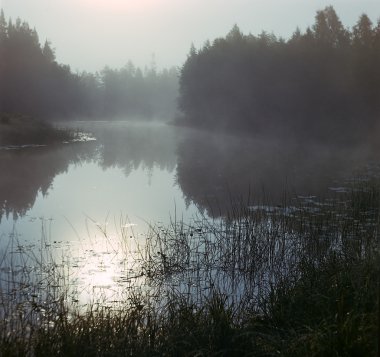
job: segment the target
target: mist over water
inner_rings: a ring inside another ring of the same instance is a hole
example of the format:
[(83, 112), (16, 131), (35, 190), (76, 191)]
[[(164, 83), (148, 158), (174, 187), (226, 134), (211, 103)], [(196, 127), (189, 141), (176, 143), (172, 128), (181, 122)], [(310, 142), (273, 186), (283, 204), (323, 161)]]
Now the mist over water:
[[(133, 219), (140, 217), (142, 225), (153, 220), (161, 220), (169, 216), (175, 205), (182, 211), (186, 211), (185, 205), (181, 204), (182, 198), (175, 185), (174, 174), (176, 163), (175, 144), (176, 138), (172, 129), (167, 129), (161, 125), (137, 126), (120, 123), (109, 124), (99, 123), (91, 124), (98, 141), (66, 144), (56, 146), (26, 149), (0, 150), (1, 164), (5, 172), (1, 177), (1, 196), (3, 220), (16, 219), (19, 226), (26, 216), (60, 219), (64, 217), (74, 226), (87, 216), (100, 222), (108, 216), (129, 215)], [(159, 208), (157, 206), (159, 201), (164, 205)], [(74, 125), (86, 127), (84, 123)]]
[(169, 222), (173, 216), (190, 218), (200, 210), (214, 217), (226, 215), (231, 205), (249, 201), (253, 204), (265, 203), (276, 205), (283, 204), (284, 195), (292, 196), (307, 195), (324, 196), (330, 187), (345, 185), (344, 181), (353, 176), (361, 170), (366, 170), (377, 157), (366, 144), (353, 147), (344, 147), (315, 144), (307, 145), (273, 139), (262, 139), (236, 135), (218, 134), (191, 129), (174, 127), (162, 124), (136, 124), (124, 122), (98, 122), (94, 123), (78, 122), (71, 125), (92, 134), (98, 140), (33, 148), (0, 149), (0, 164), (2, 172), (0, 183), (2, 226), (12, 226), (11, 222), (15, 221), (19, 231), (30, 232), (27, 223), (33, 221), (38, 236), (38, 217), (53, 218), (56, 233), (63, 229), (65, 239), (76, 234), (72, 231), (80, 226), (87, 217), (97, 222), (105, 223), (121, 215), (126, 216), (143, 229), (148, 223)]

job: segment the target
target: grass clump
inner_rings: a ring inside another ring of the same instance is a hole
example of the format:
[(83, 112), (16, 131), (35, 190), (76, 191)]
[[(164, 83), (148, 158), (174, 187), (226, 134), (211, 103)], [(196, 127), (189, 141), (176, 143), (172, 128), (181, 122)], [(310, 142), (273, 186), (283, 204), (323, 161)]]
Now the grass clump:
[(378, 292), (379, 260), (375, 255), (365, 260), (342, 256), (338, 254), (331, 254), (318, 266), (308, 263), (302, 266), (302, 277), (295, 282), (285, 279), (271, 296), (267, 314), (268, 322), (280, 332), (282, 342), (281, 350), (284, 355), (295, 356), (313, 355), (318, 356), (334, 355), (341, 356), (376, 356), (378, 337)]

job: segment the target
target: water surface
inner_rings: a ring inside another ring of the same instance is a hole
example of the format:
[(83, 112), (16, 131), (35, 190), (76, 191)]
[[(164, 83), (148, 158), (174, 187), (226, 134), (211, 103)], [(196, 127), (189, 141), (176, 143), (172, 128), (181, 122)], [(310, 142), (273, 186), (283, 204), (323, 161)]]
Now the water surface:
[(258, 204), (283, 205), (285, 200), (303, 197), (321, 197), (330, 191), (336, 194), (344, 190), (344, 182), (361, 170), (371, 171), (376, 165), (376, 153), (365, 144), (353, 147), (330, 146), (218, 134), (154, 123), (144, 124), (121, 122), (77, 122), (69, 125), (92, 134), (96, 141), (68, 143), (49, 147), (31, 147), (8, 150), (4, 148), (0, 150), (0, 193), (1, 221), (0, 228), (3, 271), (7, 271), (7, 257), (18, 251), (29, 250), (27, 264), (34, 267), (44, 260), (57, 259), (70, 271), (70, 277), (84, 296), (91, 296), (96, 289), (108, 294), (132, 279), (126, 278), (126, 269), (134, 275), (138, 274), (138, 260), (142, 258), (140, 250), (152, 226), (156, 232), (182, 220), (190, 225), (198, 220), (224, 217), (237, 205), (253, 206)]

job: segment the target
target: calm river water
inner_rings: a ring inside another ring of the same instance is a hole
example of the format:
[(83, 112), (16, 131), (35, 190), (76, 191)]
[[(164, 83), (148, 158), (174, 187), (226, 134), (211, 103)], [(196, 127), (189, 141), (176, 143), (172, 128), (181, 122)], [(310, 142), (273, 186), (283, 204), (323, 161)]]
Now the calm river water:
[(125, 124), (120, 122), (111, 124), (99, 122), (95, 124), (75, 123), (78, 127), (94, 134), (97, 140), (80, 143), (72, 143), (54, 147), (27, 148), (16, 150), (0, 150), (0, 201), (2, 205), (1, 233), (7, 235), (15, 229), (20, 236), (30, 239), (41, 238), (41, 219), (48, 220), (51, 227), (51, 236), (55, 241), (65, 240), (86, 239), (89, 222), (107, 227), (110, 231), (120, 219), (127, 220), (137, 231), (144, 232), (149, 224), (163, 223), (168, 224), (175, 214), (186, 219), (198, 212), (194, 204), (186, 204), (182, 191), (176, 181), (176, 166), (177, 160), (176, 149), (180, 136), (177, 131), (170, 127), (158, 124), (146, 125)]
[(159, 124), (137, 124), (125, 122), (77, 122), (71, 126), (92, 134), (97, 140), (64, 144), (58, 146), (16, 149), (0, 148), (0, 230), (3, 270), (5, 257), (16, 250), (39, 249), (41, 257), (46, 247), (55, 257), (59, 257), (74, 269), (81, 269), (75, 274), (78, 284), (94, 287), (111, 287), (124, 273), (119, 267), (121, 263), (114, 255), (121, 249), (113, 238), (122, 236), (133, 241), (134, 250), (149, 230), (149, 226), (166, 227), (172, 222), (183, 220), (189, 224), (203, 215), (207, 218), (220, 218), (235, 205), (282, 204), (286, 193), (296, 197), (322, 196), (328, 191), (338, 192), (344, 189), (343, 182), (359, 169), (372, 170), (376, 157), (365, 145), (353, 148), (328, 147), (291, 142), (285, 143), (225, 135), (218, 135)]

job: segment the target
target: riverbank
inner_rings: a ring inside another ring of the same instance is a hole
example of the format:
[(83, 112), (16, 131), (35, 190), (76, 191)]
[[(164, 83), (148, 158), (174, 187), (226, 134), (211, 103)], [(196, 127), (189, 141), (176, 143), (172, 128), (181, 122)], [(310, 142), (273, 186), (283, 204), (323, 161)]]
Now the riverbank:
[(62, 129), (58, 129), (49, 123), (27, 116), (22, 115), (4, 114), (0, 114), (0, 146), (16, 146), (47, 145), (56, 144), (72, 140), (74, 136), (72, 132)]

